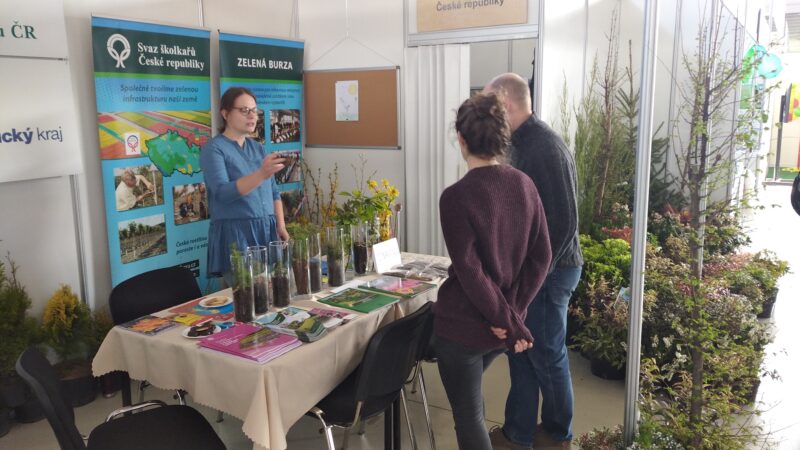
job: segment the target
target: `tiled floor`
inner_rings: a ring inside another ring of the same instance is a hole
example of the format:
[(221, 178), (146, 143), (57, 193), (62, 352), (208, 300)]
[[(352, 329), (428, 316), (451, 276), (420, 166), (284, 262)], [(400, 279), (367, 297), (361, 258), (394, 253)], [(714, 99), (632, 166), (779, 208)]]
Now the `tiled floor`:
[[(779, 370), (781, 380), (764, 379), (758, 397), (766, 411), (759, 419), (779, 450), (800, 450), (800, 361), (796, 356), (800, 351), (800, 328), (794, 323), (799, 316), (800, 304), (792, 302), (792, 298), (800, 287), (800, 242), (795, 233), (800, 222), (788, 203), (789, 187), (771, 185), (762, 196), (762, 204), (780, 203), (782, 207), (758, 211), (752, 215), (753, 249), (772, 248), (783, 258), (792, 262), (795, 272), (784, 278), (772, 321), (775, 329), (775, 343), (768, 348), (767, 368)], [(624, 383), (600, 380), (589, 373), (588, 362), (573, 351), (570, 356), (576, 397), (574, 429), (576, 436), (597, 426), (612, 426), (623, 422)], [(435, 365), (425, 365), (437, 448), (447, 450), (456, 448), (452, 417)], [(508, 371), (505, 357), (499, 357), (484, 376), (484, 391), (488, 426), (501, 423), (508, 386)], [(34, 424), (14, 426), (8, 435), (0, 439), (0, 450), (48, 450), (58, 448), (48, 423), (44, 420)], [(288, 432), (289, 448), (293, 450), (316, 450), (326, 448), (317, 421), (304, 417)], [(221, 424), (213, 423), (216, 413), (203, 407), (198, 407), (212, 423), (229, 449), (251, 449), (253, 444), (241, 432), (241, 421), (228, 416)], [(120, 405), (119, 396), (109, 399), (100, 398), (88, 406), (75, 409), (78, 428), (85, 433), (104, 419), (107, 413)], [(350, 448), (355, 450), (382, 449), (382, 419), (368, 424), (366, 435), (352, 438)], [(428, 448), (421, 402), (418, 395), (412, 395), (410, 406), (413, 424), (422, 450)], [(170, 393), (149, 387), (146, 398), (160, 398), (171, 402)], [(404, 446), (409, 449), (407, 433), (404, 426)]]

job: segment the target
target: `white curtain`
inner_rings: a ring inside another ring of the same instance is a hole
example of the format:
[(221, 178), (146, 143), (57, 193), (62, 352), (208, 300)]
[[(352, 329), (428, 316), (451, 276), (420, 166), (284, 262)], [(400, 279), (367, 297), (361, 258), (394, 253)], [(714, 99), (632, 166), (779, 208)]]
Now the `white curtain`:
[(466, 174), (466, 166), (462, 159), (453, 126), (457, 109), (469, 95), (470, 65), (469, 45), (440, 45), (409, 48), (405, 49), (404, 60), (405, 143), (406, 203), (406, 250), (412, 252), (445, 256), (447, 252), (440, 226), (438, 202), (442, 191)]

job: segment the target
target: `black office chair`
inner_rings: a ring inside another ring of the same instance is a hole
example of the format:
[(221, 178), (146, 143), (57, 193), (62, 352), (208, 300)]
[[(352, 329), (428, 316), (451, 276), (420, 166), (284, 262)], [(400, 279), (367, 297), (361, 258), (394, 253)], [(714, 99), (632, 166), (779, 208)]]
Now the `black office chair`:
[(86, 443), (75, 425), (74, 412), (72, 406), (65, 400), (58, 375), (44, 356), (36, 348), (30, 347), (21, 354), (16, 363), (16, 371), (30, 387), (41, 405), (62, 450), (92, 450), (96, 449), (133, 450), (141, 449), (156, 450), (189, 449), (206, 449), (210, 450), (226, 448), (211, 426), (199, 412), (190, 407), (182, 405), (166, 405), (162, 402), (154, 401), (139, 404), (114, 411), (110, 414), (105, 422), (92, 430)]
[[(112, 289), (109, 299), (109, 307), (113, 322), (118, 325), (155, 312), (201, 297), (201, 293), (192, 271), (184, 267), (175, 266), (151, 271), (140, 274), (122, 282)], [(130, 378), (126, 372), (122, 380), (123, 406), (131, 405)], [(145, 381), (140, 381), (138, 403), (144, 402), (144, 390), (149, 384)], [(177, 390), (177, 398), (181, 404), (185, 406), (185, 393)]]
[[(323, 426), (329, 450), (335, 450), (332, 431), (332, 427), (345, 428), (345, 433), (341, 449), (346, 449), (350, 430), (358, 426), (360, 422), (385, 412), (389, 412), (399, 396), (402, 400), (412, 442), (415, 447), (415, 439), (410, 425), (403, 387), (416, 362), (420, 344), (428, 328), (431, 315), (431, 303), (426, 303), (414, 313), (391, 323), (378, 330), (370, 340), (361, 363), (350, 375), (306, 414), (320, 420)], [(390, 427), (388, 419), (385, 426)]]
[(406, 384), (412, 382), (412, 387), (411, 394), (416, 393), (417, 386), (419, 387), (423, 404), (424, 413), (425, 413), (430, 449), (436, 450), (434, 435), (427, 396), (427, 391), (422, 366), (422, 362), (437, 363), (436, 356), (431, 345), (431, 341), (433, 336), (433, 314), (431, 314), (421, 339), (416, 358), (416, 363), (410, 380), (407, 380)]

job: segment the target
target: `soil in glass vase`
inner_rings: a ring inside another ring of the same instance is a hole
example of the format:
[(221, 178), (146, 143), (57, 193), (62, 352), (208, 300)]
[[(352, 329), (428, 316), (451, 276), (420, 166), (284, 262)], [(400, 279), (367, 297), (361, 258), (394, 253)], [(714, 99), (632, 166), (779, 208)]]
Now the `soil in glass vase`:
[(281, 308), (289, 306), (290, 302), (290, 286), (288, 274), (284, 267), (279, 267), (271, 278), (274, 307)]
[(354, 270), (356, 274), (362, 275), (367, 272), (368, 260), (368, 245), (364, 242), (353, 242), (354, 266)]

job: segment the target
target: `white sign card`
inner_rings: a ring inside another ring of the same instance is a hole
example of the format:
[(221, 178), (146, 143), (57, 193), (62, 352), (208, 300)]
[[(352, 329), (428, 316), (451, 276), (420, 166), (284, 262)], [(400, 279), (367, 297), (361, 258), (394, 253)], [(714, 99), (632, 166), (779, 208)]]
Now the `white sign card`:
[(67, 58), (67, 50), (63, 2), (62, 0), (2, 0), (2, 8), (0, 8), (0, 56), (23, 56), (53, 58)]
[(347, 80), (345, 81), (336, 81), (335, 85), (336, 105), (336, 121), (359, 121), (358, 90), (358, 80)]
[(387, 271), (394, 267), (402, 264), (401, 256), (398, 242), (396, 238), (393, 238), (386, 241), (373, 245), (373, 257), (376, 273), (382, 273)]
[(82, 169), (82, 158), (78, 139), (69, 68), (66, 61), (12, 58), (2, 60), (3, 74), (9, 74), (0, 85), (0, 95), (5, 106), (0, 110), (0, 182), (6, 182), (59, 176), (80, 173)]

